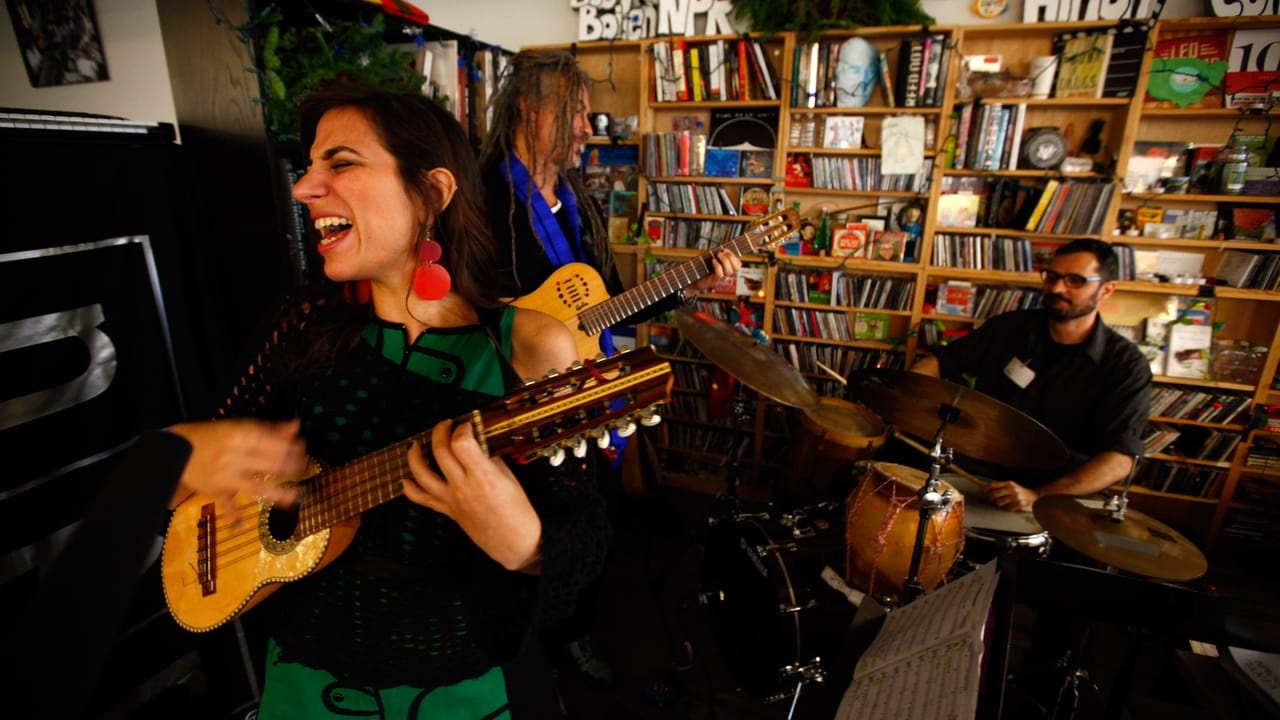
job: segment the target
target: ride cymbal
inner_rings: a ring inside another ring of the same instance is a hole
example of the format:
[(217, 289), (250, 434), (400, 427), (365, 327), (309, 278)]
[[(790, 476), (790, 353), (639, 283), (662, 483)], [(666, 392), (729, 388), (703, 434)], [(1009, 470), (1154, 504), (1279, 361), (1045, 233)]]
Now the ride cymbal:
[(1040, 498), (1033, 504), (1033, 513), (1036, 519), (1054, 539), (1089, 557), (1112, 567), (1153, 578), (1182, 581), (1198, 578), (1208, 570), (1207, 560), (1198, 548), (1177, 531), (1152, 517), (1131, 509), (1126, 509), (1123, 520), (1115, 521), (1101, 500), (1062, 495), (1049, 495)]
[(939, 378), (903, 370), (865, 369), (854, 372), (849, 381), (850, 398), (862, 403), (905, 432), (927, 440), (933, 440), (943, 421), (944, 409), (949, 416), (943, 435), (944, 443), (960, 454), (986, 462), (1017, 469), (1053, 469), (1063, 466), (1068, 458), (1067, 448), (1052, 431), (1031, 417), (1011, 406), (978, 391)]
[(819, 404), (819, 396), (799, 372), (768, 346), (760, 343), (731, 325), (704, 312), (681, 308), (676, 313), (677, 324), (684, 336), (711, 361), (756, 391), (786, 405), (803, 409), (816, 409)]

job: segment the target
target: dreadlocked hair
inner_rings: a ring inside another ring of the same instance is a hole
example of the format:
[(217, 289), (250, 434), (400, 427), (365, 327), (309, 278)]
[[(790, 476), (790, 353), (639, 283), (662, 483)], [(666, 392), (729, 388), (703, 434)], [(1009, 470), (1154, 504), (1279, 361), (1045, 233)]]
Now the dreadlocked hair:
[[(589, 202), (571, 154), (573, 150), (573, 121), (582, 91), (590, 89), (592, 80), (579, 66), (574, 55), (560, 50), (538, 49), (520, 51), (511, 58), (491, 105), (491, 125), (481, 149), (481, 166), (487, 166), (512, 156), (519, 137), (530, 156), (527, 163), (529, 185), (526, 189), (526, 198), (536, 195), (535, 179), (544, 168), (555, 168), (558, 175), (568, 183), (580, 202)], [(603, 268), (612, 267), (613, 259), (607, 231), (599, 212), (583, 212), (588, 224), (583, 229), (583, 242)], [(552, 144), (549, 157), (540, 157), (537, 139), (537, 119), (539, 113), (550, 113), (552, 120)], [(514, 188), (509, 188), (511, 209), (506, 226), (513, 228), (514, 211), (517, 205)], [(515, 261), (514, 229), (512, 229), (512, 264), (517, 284), (521, 284)]]

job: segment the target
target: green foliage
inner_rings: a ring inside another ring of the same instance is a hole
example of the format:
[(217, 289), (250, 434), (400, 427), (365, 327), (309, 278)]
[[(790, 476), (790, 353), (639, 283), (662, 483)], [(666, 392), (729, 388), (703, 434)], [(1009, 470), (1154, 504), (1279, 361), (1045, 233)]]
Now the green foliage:
[(787, 30), (811, 34), (827, 29), (903, 25), (934, 25), (937, 21), (922, 9), (919, 0), (733, 0), (736, 18), (749, 21), (753, 32), (770, 33)]
[(238, 25), (231, 22), (210, 5), (217, 24), (231, 26), (241, 41), (254, 50), (254, 65), (247, 70), (260, 77), (263, 95), (254, 100), (263, 105), (269, 134), (277, 143), (298, 139), (297, 104), (308, 94), (339, 78), (356, 80), (391, 91), (420, 91), (427, 79), (413, 70), (414, 57), (409, 53), (389, 45), (384, 40), (384, 20), (380, 13), (367, 23), (332, 20), (301, 27), (285, 27), (283, 16), (276, 6), (270, 4), (257, 14), (248, 9), (248, 21)]

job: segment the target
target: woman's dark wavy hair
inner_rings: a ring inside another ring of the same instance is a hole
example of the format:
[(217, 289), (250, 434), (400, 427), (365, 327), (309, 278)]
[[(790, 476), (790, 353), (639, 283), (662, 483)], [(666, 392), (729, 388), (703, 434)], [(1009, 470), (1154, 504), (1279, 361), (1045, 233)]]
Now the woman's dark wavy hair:
[[(368, 119), (385, 147), (396, 160), (406, 189), (421, 200), (429, 215), (436, 217), (432, 236), (443, 248), (441, 263), (453, 277), (453, 289), (473, 304), (482, 307), (496, 307), (501, 300), (493, 292), (493, 269), (497, 263), (497, 252), (484, 211), (482, 190), (477, 162), (468, 140), (461, 127), (450, 113), (422, 94), (388, 92), (350, 81), (331, 85), (306, 97), (300, 104), (299, 113), (303, 149), (308, 152), (315, 139), (317, 126), (325, 113), (338, 108), (354, 108)], [(457, 183), (457, 189), (450, 203), (440, 212), (441, 200), (426, 179), (426, 172), (438, 168), (450, 170)], [(418, 237), (419, 244), (424, 238), (425, 232)]]
[[(431, 235), (442, 247), (441, 265), (452, 275), (452, 289), (478, 308), (495, 308), (504, 304), (493, 282), (498, 255), (485, 214), (478, 165), (470, 144), (453, 115), (422, 94), (383, 91), (358, 82), (339, 81), (309, 95), (300, 102), (299, 117), (303, 153), (309, 156), (320, 119), (331, 110), (351, 107), (366, 116), (383, 145), (396, 160), (405, 189), (419, 198), (434, 222)], [(308, 347), (300, 356), (284, 360), (290, 371), (304, 374), (324, 369), (338, 354), (353, 347), (370, 316), (367, 305), (343, 302), (343, 295), (354, 296), (351, 288), (325, 280), (323, 286), (308, 288), (302, 294), (308, 301), (302, 310), (309, 316)], [(442, 198), (426, 178), (427, 171), (443, 167), (452, 173), (458, 186), (449, 204), (441, 211)], [(424, 226), (411, 250), (416, 257), (418, 245), (427, 237)], [(328, 308), (317, 313), (316, 305)]]

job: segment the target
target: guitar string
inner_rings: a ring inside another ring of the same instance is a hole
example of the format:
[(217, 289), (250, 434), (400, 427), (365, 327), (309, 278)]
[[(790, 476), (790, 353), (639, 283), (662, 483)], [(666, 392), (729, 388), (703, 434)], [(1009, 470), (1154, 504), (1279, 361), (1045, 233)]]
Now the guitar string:
[[(403, 494), (402, 479), (410, 474), (407, 458), (399, 451), (407, 447), (404, 440), (332, 471), (305, 479), (302, 483), (310, 485), (299, 499), (300, 507), (297, 528), (304, 531), (300, 536), (303, 540), (318, 531)], [(213, 549), (215, 553), (214, 571), (224, 570), (233, 565), (258, 557), (264, 545), (259, 541), (259, 522), (243, 522), (240, 529), (227, 534), (234, 525), (226, 516), (215, 512)], [(256, 508), (258, 517), (266, 509), (255, 500), (238, 507), (242, 516)], [(198, 557), (203, 560), (209, 546), (205, 541), (198, 550)], [(427, 432), (411, 437), (429, 446)], [(480, 428), (480, 434), (486, 441), (497, 435)], [(560, 384), (573, 379), (576, 375), (557, 379)], [(238, 552), (247, 548), (252, 551), (246, 555)], [(599, 373), (598, 366), (592, 373)]]

